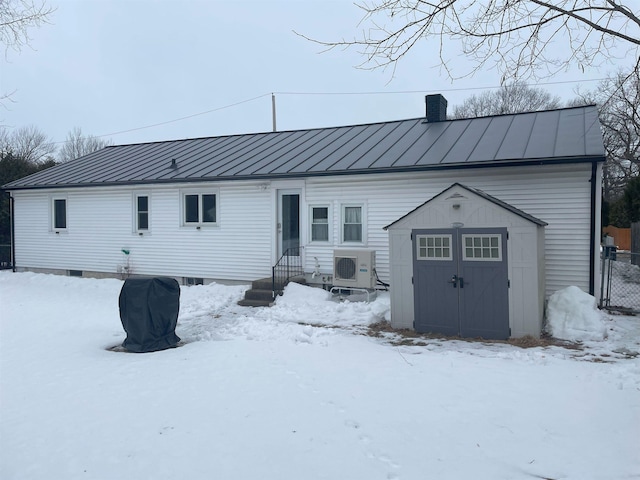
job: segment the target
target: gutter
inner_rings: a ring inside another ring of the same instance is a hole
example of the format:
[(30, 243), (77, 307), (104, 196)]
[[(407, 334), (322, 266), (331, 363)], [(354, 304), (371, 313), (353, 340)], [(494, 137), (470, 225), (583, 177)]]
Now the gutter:
[(595, 236), (596, 234), (595, 230), (598, 212), (596, 212), (596, 199), (597, 187), (596, 183), (597, 163), (593, 161), (592, 165), (590, 183), (591, 181), (591, 209), (590, 230), (591, 232), (590, 237), (590, 251), (589, 274), (589, 294), (595, 297), (595, 246), (596, 240)]
[(549, 159), (535, 159), (489, 162), (417, 165), (398, 167), (393, 166), (334, 171), (305, 171), (292, 173), (286, 172), (275, 174), (265, 174), (255, 175), (249, 174), (209, 177), (191, 177), (136, 180), (120, 180), (104, 182), (70, 183), (19, 185), (20, 180), (1, 186), (5, 190), (32, 190), (99, 187), (156, 185), (167, 184), (179, 184), (209, 182), (246, 181), (262, 181), (339, 176), (376, 174), (406, 173), (468, 169), (501, 168), (520, 166), (558, 165), (605, 162), (605, 156), (583, 156), (581, 157), (568, 157)]
[(10, 239), (11, 249), (10, 258), (12, 269), (14, 273), (16, 272), (15, 249), (15, 240), (14, 209), (14, 198), (11, 194), (9, 197), (10, 203)]

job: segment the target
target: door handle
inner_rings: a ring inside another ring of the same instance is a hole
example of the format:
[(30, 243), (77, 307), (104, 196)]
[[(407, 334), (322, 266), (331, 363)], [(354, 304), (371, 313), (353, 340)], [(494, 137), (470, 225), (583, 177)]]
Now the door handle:
[(458, 279), (457, 275), (453, 275), (449, 281), (448, 282), (448, 283), (452, 283), (453, 288), (455, 288), (457, 287), (457, 283)]
[(461, 277), (458, 278), (459, 281), (459, 285), (461, 289), (464, 288), (464, 279)]

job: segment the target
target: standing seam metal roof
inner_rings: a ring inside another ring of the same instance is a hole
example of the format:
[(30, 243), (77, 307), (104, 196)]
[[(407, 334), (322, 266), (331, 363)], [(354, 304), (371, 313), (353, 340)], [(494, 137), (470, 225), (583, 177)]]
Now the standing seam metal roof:
[[(490, 166), (528, 162), (604, 161), (605, 154), (596, 106), (586, 106), (544, 111), (427, 123), (423, 118), (361, 125), (289, 131), (248, 134), (112, 146), (10, 183), (2, 187), (9, 190), (40, 188), (232, 180), (237, 179), (260, 179), (417, 170)], [(177, 168), (171, 168), (172, 159), (176, 161)]]

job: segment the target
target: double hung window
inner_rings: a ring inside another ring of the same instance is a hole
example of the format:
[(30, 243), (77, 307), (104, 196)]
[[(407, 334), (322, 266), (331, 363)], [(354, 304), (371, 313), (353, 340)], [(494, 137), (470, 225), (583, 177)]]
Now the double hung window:
[(149, 231), (149, 216), (150, 212), (149, 197), (148, 195), (136, 195), (135, 200), (135, 211), (136, 227), (136, 231), (140, 232), (144, 232)]
[(325, 242), (329, 241), (329, 206), (311, 206), (311, 242)]
[(363, 221), (363, 207), (360, 205), (342, 205), (342, 243), (363, 243), (363, 232), (364, 228)]

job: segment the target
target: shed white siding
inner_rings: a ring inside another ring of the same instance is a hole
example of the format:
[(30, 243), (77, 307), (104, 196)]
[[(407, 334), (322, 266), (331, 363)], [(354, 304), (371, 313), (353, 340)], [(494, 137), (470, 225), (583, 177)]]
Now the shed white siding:
[[(415, 317), (414, 307), (413, 264), (413, 247), (410, 239), (413, 229), (451, 228), (452, 223), (460, 223), (466, 228), (481, 228), (506, 227), (509, 234), (507, 242), (507, 263), (510, 286), (508, 290), (509, 304), (509, 325), (512, 337), (521, 337), (525, 335), (539, 336), (542, 326), (544, 294), (543, 288), (544, 262), (543, 253), (538, 247), (544, 244), (544, 229), (530, 220), (485, 199), (459, 186), (455, 186), (436, 199), (396, 221), (389, 229), (391, 264), (391, 323), (394, 328), (412, 328)], [(455, 193), (462, 194), (459, 198), (449, 199), (448, 196)], [(458, 205), (457, 209), (450, 208), (453, 203)]]

